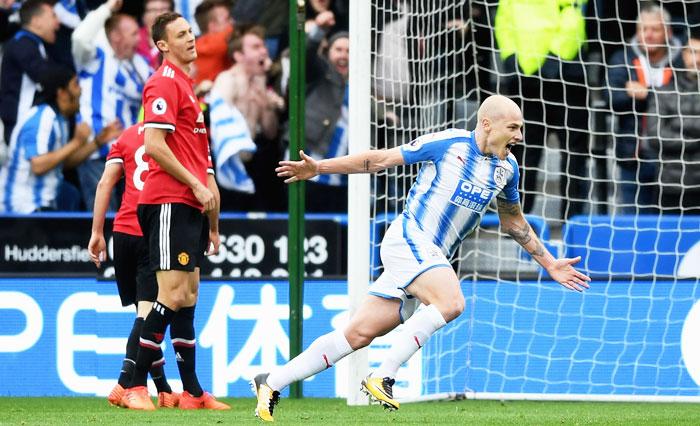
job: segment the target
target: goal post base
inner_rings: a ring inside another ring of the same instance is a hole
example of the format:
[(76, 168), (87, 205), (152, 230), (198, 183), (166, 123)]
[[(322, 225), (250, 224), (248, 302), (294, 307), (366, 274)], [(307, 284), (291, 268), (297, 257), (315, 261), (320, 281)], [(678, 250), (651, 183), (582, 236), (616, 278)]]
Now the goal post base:
[(654, 395), (623, 395), (619, 394), (609, 395), (597, 394), (599, 395), (585, 394), (553, 394), (531, 393), (465, 392), (463, 393), (445, 392), (410, 398), (402, 398), (398, 400), (401, 404), (410, 403), (434, 401), (479, 400), (522, 401), (549, 401), (572, 402), (576, 401), (599, 402), (643, 402), (666, 403), (700, 403), (700, 396), (676, 396)]

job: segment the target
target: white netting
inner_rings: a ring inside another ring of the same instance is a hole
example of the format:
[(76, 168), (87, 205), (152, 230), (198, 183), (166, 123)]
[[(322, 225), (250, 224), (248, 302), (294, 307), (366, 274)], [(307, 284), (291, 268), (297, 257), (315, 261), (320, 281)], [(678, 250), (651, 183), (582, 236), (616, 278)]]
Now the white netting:
[[(700, 133), (694, 134), (694, 120), (700, 121), (700, 106), (695, 113), (685, 111), (682, 119), (668, 109), (658, 113), (663, 103), (683, 109), (684, 96), (696, 96), (700, 105), (700, 90), (686, 95), (674, 77), (684, 72), (681, 52), (659, 68), (642, 69), (615, 56), (618, 49), (632, 56), (642, 50), (633, 38), (640, 6), (647, 7), (649, 2), (563, 1), (540, 2), (511, 1), (372, 0), (372, 143), (375, 148), (394, 147), (424, 133), (455, 127), (475, 128), (477, 106), (485, 96), (495, 93), (507, 94), (523, 106), (525, 117), (525, 149), (516, 152), (525, 182), (520, 194), (531, 224), (556, 256), (584, 256), (580, 268), (595, 277), (591, 290), (582, 295), (567, 292), (551, 281), (517, 244), (498, 231), (498, 222), (493, 208), (473, 236), (465, 241), (454, 260), (467, 300), (467, 311), (432, 339), (421, 355), (421, 395), (474, 392), (478, 394), (637, 395), (692, 397), (700, 396), (700, 339), (700, 305), (694, 304), (700, 296), (700, 216), (689, 208), (700, 205), (700, 187), (692, 170), (700, 169)], [(581, 9), (585, 17), (586, 39), (580, 54), (565, 60), (552, 55), (535, 73), (526, 73), (527, 57), (500, 57), (514, 19), (537, 25), (540, 15), (524, 12), (523, 6), (551, 4), (547, 11), (549, 18)], [(418, 167), (397, 168), (374, 176), (371, 184), (373, 244), (372, 277), (379, 276), (378, 243), (392, 218), (399, 214)], [(700, 0), (667, 2), (673, 38), (663, 37), (663, 49), (673, 55), (686, 44), (700, 9)], [(619, 96), (629, 96), (621, 75), (632, 81), (641, 79), (663, 88), (648, 90), (648, 102), (622, 103)], [(401, 389), (417, 389), (405, 373), (396, 388), (397, 395), (412, 396)], [(680, 135), (674, 139), (667, 131), (680, 121)]]

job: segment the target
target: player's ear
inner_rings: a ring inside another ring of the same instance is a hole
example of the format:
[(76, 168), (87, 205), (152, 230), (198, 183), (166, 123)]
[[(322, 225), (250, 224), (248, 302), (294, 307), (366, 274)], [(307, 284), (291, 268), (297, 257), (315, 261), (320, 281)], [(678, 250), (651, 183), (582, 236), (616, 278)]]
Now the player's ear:
[(484, 129), (485, 133), (489, 133), (491, 129), (491, 121), (489, 118), (485, 117), (481, 119), (482, 128)]
[(167, 42), (164, 40), (158, 40), (156, 43), (156, 47), (163, 53), (168, 52), (169, 50)]

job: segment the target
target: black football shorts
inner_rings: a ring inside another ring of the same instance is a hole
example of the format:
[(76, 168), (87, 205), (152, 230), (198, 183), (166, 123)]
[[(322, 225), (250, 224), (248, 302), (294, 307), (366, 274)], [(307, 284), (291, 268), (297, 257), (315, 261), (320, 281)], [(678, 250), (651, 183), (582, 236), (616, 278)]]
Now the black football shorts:
[(208, 218), (199, 210), (183, 203), (170, 203), (166, 204), (139, 204), (137, 212), (140, 225), (148, 244), (150, 267), (151, 271), (166, 270), (179, 270), (191, 272), (201, 264), (208, 244), (209, 230)]
[(155, 301), (158, 293), (158, 287), (155, 274), (149, 266), (149, 255), (146, 240), (142, 237), (114, 231), (113, 238), (115, 276), (122, 305), (127, 306), (142, 301)]

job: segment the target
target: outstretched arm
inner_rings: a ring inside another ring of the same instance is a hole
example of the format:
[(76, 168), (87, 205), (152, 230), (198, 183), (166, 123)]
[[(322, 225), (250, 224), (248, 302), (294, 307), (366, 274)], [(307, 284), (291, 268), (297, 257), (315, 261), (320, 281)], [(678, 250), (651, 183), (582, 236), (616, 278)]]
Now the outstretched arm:
[(501, 228), (526, 250), (549, 274), (556, 282), (569, 289), (579, 291), (589, 287), (590, 278), (577, 270), (572, 266), (581, 260), (580, 256), (573, 259), (569, 258), (555, 259), (552, 255), (544, 246), (523, 215), (520, 204), (506, 201), (499, 198), (497, 202), (498, 211)]
[(400, 146), (386, 150), (369, 150), (361, 153), (317, 161), (300, 151), (301, 161), (280, 161), (276, 170), (278, 177), (285, 178), (285, 183), (290, 183), (302, 180), (307, 180), (321, 174), (342, 174), (365, 173), (373, 173), (397, 166), (405, 164)]

